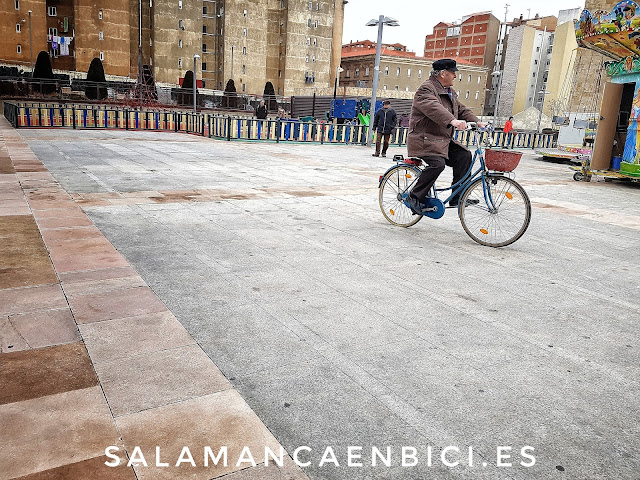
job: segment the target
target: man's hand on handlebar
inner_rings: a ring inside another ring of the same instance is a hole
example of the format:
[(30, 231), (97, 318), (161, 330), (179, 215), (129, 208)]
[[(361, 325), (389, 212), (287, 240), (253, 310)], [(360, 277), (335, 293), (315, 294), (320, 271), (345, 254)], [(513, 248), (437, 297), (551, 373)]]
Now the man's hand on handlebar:
[(453, 120), (449, 123), (458, 130), (466, 130), (468, 127), (468, 125), (466, 121), (462, 120)]

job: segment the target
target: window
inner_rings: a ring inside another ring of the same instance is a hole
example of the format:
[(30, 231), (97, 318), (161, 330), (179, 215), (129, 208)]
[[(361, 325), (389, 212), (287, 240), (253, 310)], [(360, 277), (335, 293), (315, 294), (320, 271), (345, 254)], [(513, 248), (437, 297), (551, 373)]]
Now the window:
[(315, 63), (316, 62), (316, 58), (314, 54), (312, 57), (312, 62)]
[(309, 28), (312, 26), (312, 21), (309, 17), (307, 24)]
[(538, 64), (538, 60), (536, 58), (534, 61), (534, 65), (537, 65)]
[(319, 25), (319, 23), (317, 19), (314, 24), (314, 28), (315, 28), (317, 29)]
[(99, 40), (104, 40), (104, 36), (103, 31), (99, 31)]
[(540, 46), (536, 47), (536, 52), (539, 52), (540, 51), (540, 47), (538, 47)]
[(306, 55), (305, 59), (306, 63), (309, 63), (309, 55)]
[(405, 91), (408, 92), (409, 91), (409, 87), (407, 87), (409, 86), (405, 87)]
[(103, 18), (103, 11), (101, 8), (98, 13), (98, 19), (102, 20)]
[(313, 3), (311, 0), (309, 3), (309, 10), (312, 10), (313, 8)]
[(202, 46), (202, 52), (205, 53), (207, 52), (207, 45), (203, 43)]
[(466, 99), (468, 99), (470, 95), (470, 91), (466, 91), (465, 98)]
[(20, 8), (19, 0), (15, 0), (15, 10), (19, 10)]
[(48, 6), (47, 9), (47, 15), (53, 17), (57, 16), (57, 7), (55, 6)]
[(369, 67), (365, 67), (365, 74), (363, 75), (368, 76), (369, 76), (370, 72), (370, 71)]
[(100, 52), (99, 55), (100, 60), (103, 61), (104, 61), (104, 52)]
[(245, 28), (243, 28), (243, 37), (247, 37), (247, 29)]
[(207, 70), (207, 64), (206, 62), (202, 62), (202, 70), (205, 71)]
[(316, 4), (316, 10), (319, 11), (320, 9), (320, 4), (318, 1)]
[(397, 84), (395, 87), (396, 92), (397, 91), (399, 91), (399, 87)]
[(462, 74), (459, 74), (459, 81), (462, 81)]
[(178, 68), (182, 68), (182, 58), (179, 58), (178, 61)]
[(533, 72), (532, 77), (535, 77), (536, 76), (536, 72)]
[(182, 9), (183, 8), (183, 4), (182, 0), (178, 0), (178, 5), (179, 9)]
[(396, 71), (396, 75), (399, 76), (400, 76), (401, 69), (399, 68), (401, 67), (397, 67)]
[(48, 30), (48, 34), (51, 36), (57, 36), (57, 28), (51, 27), (49, 27)]
[[(181, 19), (179, 19), (179, 23), (178, 25), (179, 29), (183, 29), (184, 28), (183, 25), (183, 20)], [(203, 34), (205, 30), (205, 27), (203, 27)]]
[(385, 68), (385, 76), (388, 76), (389, 74), (389, 68), (387, 65)]
[(242, 65), (242, 74), (246, 74), (246, 65)]
[(22, 47), (19, 43), (17, 46), (17, 54), (21, 54), (22, 52)]
[(481, 82), (481, 76), (478, 76), (477, 83), (480, 84)]
[(383, 90), (387, 90), (387, 85), (383, 85)]
[(346, 78), (350, 78), (350, 69), (347, 69), (345, 75)]
[(359, 68), (355, 68), (354, 78), (355, 76), (356, 78), (359, 77)]
[(179, 48), (183, 48), (183, 42), (180, 38), (178, 41), (178, 46)]
[(411, 70), (409, 67), (407, 70), (407, 76), (410, 77), (411, 77)]
[(285, 8), (285, 0), (281, 0), (281, 8)]
[(281, 78), (282, 76), (282, 72), (280, 69), (278, 72), (278, 78)]
[(19, 33), (21, 32), (21, 26), (18, 22), (16, 25), (16, 32)]
[(246, 90), (246, 84), (243, 83), (242, 86), (242, 92), (245, 92)]
[[(207, 32), (207, 26), (205, 25), (203, 25), (202, 30), (202, 31), (205, 35)], [(179, 27), (182, 28), (182, 26)]]
[(207, 15), (207, 7), (205, 6), (203, 6), (203, 15)]
[(317, 39), (315, 36), (313, 39), (313, 45), (316, 46), (317, 44)]
[(419, 69), (418, 72), (418, 78), (422, 78), (422, 69)]
[(468, 83), (471, 83), (472, 79), (472, 75), (470, 73), (468, 76)]
[(479, 91), (476, 91), (475, 96), (475, 100), (478, 100), (479, 98)]
[(242, 54), (245, 55), (247, 54), (247, 49), (244, 45), (242, 49)]
[(246, 18), (247, 18), (247, 11), (245, 8), (243, 11), (243, 17)]
[(306, 43), (307, 45), (311, 45), (311, 41), (310, 37), (307, 37)]

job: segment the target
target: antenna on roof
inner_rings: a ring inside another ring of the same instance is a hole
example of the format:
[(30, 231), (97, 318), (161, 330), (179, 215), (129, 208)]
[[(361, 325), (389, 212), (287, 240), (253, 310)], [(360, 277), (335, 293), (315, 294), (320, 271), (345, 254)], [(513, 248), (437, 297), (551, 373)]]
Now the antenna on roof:
[(505, 23), (507, 22), (508, 8), (510, 6), (509, 4), (505, 4)]

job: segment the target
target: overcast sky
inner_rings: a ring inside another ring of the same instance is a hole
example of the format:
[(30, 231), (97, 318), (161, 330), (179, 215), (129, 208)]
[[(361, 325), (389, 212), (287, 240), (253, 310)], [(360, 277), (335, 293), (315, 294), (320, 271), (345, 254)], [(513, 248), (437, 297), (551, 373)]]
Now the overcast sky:
[(408, 49), (416, 52), (420, 57), (423, 53), (425, 36), (432, 33), (432, 28), (441, 21), (450, 22), (460, 21), (462, 16), (481, 11), (492, 11), (494, 15), (503, 22), (505, 17), (505, 4), (509, 4), (507, 17), (509, 21), (523, 13), (526, 18), (529, 10), (532, 18), (537, 12), (541, 16), (553, 15), (557, 17), (559, 9), (584, 8), (584, 0), (453, 0), (350, 0), (345, 9), (343, 43), (367, 39), (375, 42), (377, 38), (377, 27), (367, 27), (363, 26), (371, 19), (384, 15), (398, 20), (400, 27), (385, 27), (383, 31), (383, 43), (399, 43), (407, 45)]

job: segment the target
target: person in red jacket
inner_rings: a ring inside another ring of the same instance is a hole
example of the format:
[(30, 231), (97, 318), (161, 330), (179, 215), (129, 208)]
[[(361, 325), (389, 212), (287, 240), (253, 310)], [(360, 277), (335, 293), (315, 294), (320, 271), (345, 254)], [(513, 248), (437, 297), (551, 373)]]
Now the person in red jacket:
[(514, 116), (510, 116), (504, 126), (503, 131), (506, 135), (506, 146), (512, 148), (511, 140), (513, 135), (511, 132), (513, 131), (513, 125), (512, 121)]

